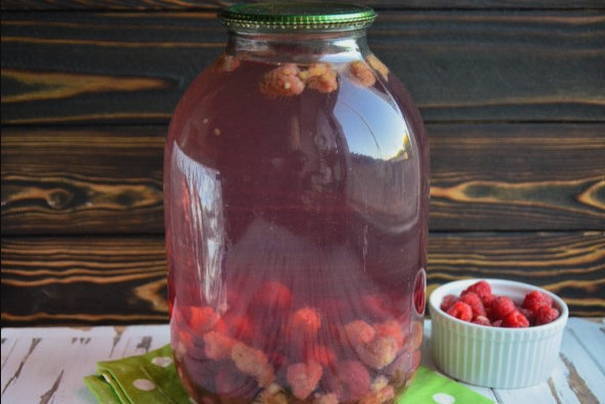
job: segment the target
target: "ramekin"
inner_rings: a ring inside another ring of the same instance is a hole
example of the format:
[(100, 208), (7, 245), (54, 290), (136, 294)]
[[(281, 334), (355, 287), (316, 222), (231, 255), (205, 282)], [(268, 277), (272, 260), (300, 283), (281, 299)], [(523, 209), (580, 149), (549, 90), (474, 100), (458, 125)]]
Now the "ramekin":
[(467, 383), (486, 387), (508, 389), (528, 387), (546, 381), (554, 368), (558, 359), (561, 342), (568, 315), (568, 307), (562, 299), (552, 293), (538, 287), (519, 282), (495, 279), (485, 279), (491, 286), (494, 294), (508, 296), (519, 305), (526, 294), (534, 290), (539, 290), (552, 298), (555, 306), (560, 312), (559, 318), (549, 324), (526, 328), (504, 328), (483, 326), (460, 320), (449, 315), (439, 308), (445, 295), (453, 294), (457, 296), (468, 287), (481, 279), (470, 279), (447, 283), (434, 290), (429, 299), (432, 322), (431, 344), (434, 363), (441, 371), (454, 378)]

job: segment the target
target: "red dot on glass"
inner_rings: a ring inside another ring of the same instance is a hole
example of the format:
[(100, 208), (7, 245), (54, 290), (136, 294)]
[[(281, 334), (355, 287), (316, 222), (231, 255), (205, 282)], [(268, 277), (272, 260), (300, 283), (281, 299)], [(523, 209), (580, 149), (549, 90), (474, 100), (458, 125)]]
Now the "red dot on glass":
[(424, 268), (421, 268), (419, 272), (417, 273), (415, 282), (414, 291), (414, 305), (415, 309), (418, 314), (423, 314), (425, 309), (425, 305), (426, 299), (425, 300), (426, 290), (426, 276)]

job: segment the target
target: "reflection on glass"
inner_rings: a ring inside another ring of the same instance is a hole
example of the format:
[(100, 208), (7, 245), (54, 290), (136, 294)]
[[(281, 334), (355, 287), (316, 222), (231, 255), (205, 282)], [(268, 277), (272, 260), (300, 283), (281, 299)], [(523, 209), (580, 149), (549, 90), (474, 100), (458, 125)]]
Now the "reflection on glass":
[(221, 185), (218, 171), (205, 166), (193, 160), (182, 151), (179, 145), (175, 144), (172, 157), (173, 165), (173, 189), (180, 191), (182, 197), (180, 205), (176, 205), (173, 210), (174, 224), (178, 226), (179, 234), (174, 240), (176, 245), (174, 259), (177, 267), (183, 266), (183, 271), (193, 271), (195, 282), (200, 286), (199, 293), (199, 301), (205, 301), (216, 307), (222, 307), (226, 302), (222, 281), (222, 262), (225, 246), (225, 228)]

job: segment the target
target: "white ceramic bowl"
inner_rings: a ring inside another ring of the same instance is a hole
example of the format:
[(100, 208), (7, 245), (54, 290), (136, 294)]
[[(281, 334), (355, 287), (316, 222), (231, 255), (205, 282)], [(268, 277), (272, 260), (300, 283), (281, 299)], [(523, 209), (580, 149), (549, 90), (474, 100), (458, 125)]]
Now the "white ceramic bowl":
[(481, 386), (506, 389), (527, 387), (546, 381), (554, 367), (558, 357), (563, 333), (568, 317), (568, 308), (564, 301), (550, 292), (532, 285), (507, 280), (485, 279), (491, 286), (493, 293), (510, 297), (515, 303), (520, 304), (527, 293), (534, 290), (538, 290), (553, 298), (554, 306), (560, 310), (560, 317), (552, 322), (544, 325), (526, 328), (503, 328), (482, 326), (457, 319), (445, 313), (440, 308), (443, 297), (450, 294), (458, 296), (464, 290), (480, 279), (472, 279), (447, 283), (434, 290), (429, 299), (432, 322), (431, 344), (434, 362), (439, 369), (453, 378), (472, 384)]

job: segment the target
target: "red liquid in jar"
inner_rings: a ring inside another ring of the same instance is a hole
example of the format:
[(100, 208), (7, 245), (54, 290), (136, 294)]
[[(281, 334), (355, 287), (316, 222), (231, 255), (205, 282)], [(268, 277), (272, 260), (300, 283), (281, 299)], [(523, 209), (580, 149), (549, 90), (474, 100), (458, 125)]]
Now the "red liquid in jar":
[(337, 75), (337, 87), (325, 93), (308, 87), (299, 94), (272, 96), (262, 92), (260, 84), (277, 65), (243, 59), (234, 70), (214, 66), (198, 77), (180, 103), (173, 118), (166, 153), (166, 209), (172, 339), (178, 371), (190, 395), (198, 402), (248, 402), (263, 396), (287, 402), (295, 399), (320, 402), (386, 402), (403, 387), (419, 363), (424, 302), (428, 173), (427, 149), (420, 120), (401, 84), (390, 74), (387, 82), (376, 71), (374, 84), (360, 83), (347, 63), (330, 65)]

